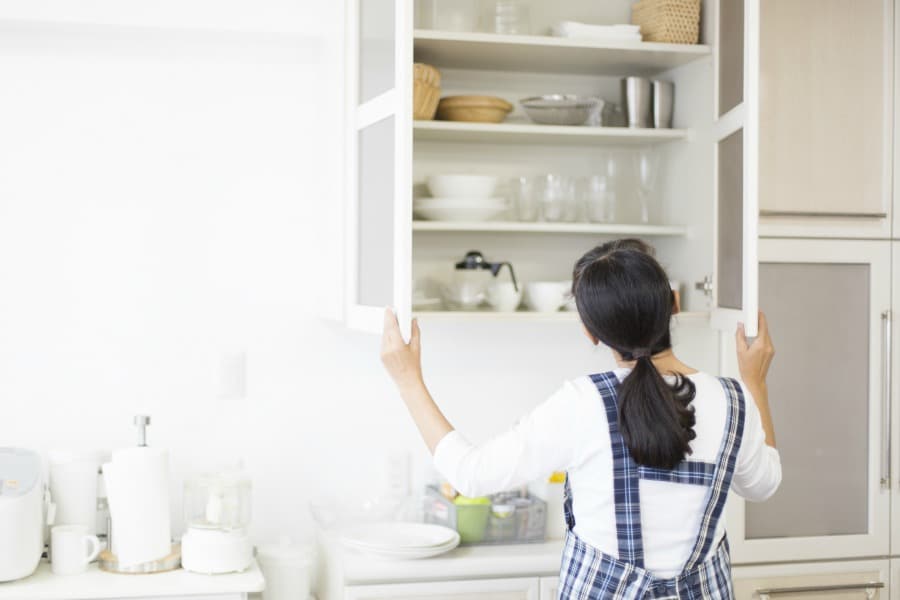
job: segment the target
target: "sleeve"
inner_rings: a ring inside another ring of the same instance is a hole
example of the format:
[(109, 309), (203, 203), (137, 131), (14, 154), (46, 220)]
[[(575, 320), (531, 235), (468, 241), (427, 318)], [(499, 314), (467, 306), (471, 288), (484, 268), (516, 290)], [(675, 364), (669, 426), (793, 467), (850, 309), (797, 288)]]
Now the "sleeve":
[(511, 429), (478, 446), (471, 444), (458, 431), (452, 431), (443, 437), (435, 448), (434, 462), (437, 469), (462, 495), (472, 497), (481, 496), (517, 487), (539, 478), (546, 477), (555, 471), (568, 469), (574, 458), (576, 445), (572, 437), (572, 423), (578, 421), (578, 392), (571, 383), (566, 383), (562, 388), (524, 417)]
[(776, 449), (767, 445), (759, 411), (755, 401), (747, 388), (741, 383), (745, 401), (745, 422), (742, 440), (737, 459), (735, 471), (732, 482), (732, 487), (737, 494), (750, 501), (761, 502), (772, 496), (780, 485), (782, 474), (780, 455)]

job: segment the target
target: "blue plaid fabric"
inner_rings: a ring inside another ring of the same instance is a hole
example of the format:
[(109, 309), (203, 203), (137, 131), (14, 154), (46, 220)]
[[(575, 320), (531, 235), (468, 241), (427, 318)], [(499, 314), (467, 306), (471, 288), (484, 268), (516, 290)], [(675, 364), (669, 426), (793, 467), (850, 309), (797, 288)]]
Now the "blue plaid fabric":
[[(744, 398), (739, 384), (731, 379), (719, 378), (729, 401), (725, 433), (715, 465), (696, 461), (686, 461), (671, 471), (639, 466), (632, 459), (619, 430), (616, 398), (619, 381), (612, 372), (591, 376), (604, 402), (609, 426), (614, 465), (613, 471), (618, 551), (618, 558), (614, 558), (585, 543), (572, 530), (575, 526), (571, 492), (567, 480), (564, 506), (568, 532), (561, 565), (559, 595), (560, 599), (591, 600), (671, 599), (704, 600), (733, 600), (729, 549), (726, 538), (713, 550), (716, 526), (722, 514), (733, 474), (744, 426)], [(708, 486), (707, 502), (694, 548), (681, 573), (676, 578), (660, 579), (644, 568), (640, 520), (639, 483), (642, 479)]]

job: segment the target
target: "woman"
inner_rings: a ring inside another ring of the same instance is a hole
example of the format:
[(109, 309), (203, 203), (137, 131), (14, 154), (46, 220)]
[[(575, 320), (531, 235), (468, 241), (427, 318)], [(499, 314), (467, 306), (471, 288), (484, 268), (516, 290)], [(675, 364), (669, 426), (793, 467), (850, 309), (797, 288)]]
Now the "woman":
[(455, 431), (434, 403), (421, 377), (419, 328), (414, 321), (409, 345), (404, 343), (392, 312), (386, 312), (382, 357), (430, 450), (439, 471), (464, 495), (477, 496), (512, 488), (557, 471), (567, 471), (565, 511), (568, 530), (560, 574), (560, 597), (586, 599), (627, 598), (732, 598), (731, 571), (722, 513), (729, 487), (748, 500), (761, 501), (773, 494), (781, 481), (781, 470), (767, 398), (765, 378), (774, 352), (762, 313), (758, 338), (749, 346), (741, 325), (736, 332), (738, 357), (743, 384), (701, 373), (678, 360), (671, 350), (669, 326), (674, 302), (667, 275), (641, 241), (624, 240), (599, 246), (581, 257), (574, 269), (572, 290), (585, 332), (591, 343), (610, 347), (620, 368), (569, 382), (507, 432), (476, 448)]

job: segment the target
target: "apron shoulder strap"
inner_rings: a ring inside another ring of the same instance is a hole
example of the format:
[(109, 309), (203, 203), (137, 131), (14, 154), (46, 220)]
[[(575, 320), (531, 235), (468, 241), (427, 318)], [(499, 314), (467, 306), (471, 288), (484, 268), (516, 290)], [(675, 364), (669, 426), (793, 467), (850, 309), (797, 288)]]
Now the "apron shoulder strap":
[(619, 560), (632, 564), (637, 567), (644, 568), (644, 557), (641, 524), (638, 466), (634, 461), (620, 431), (618, 417), (617, 394), (619, 381), (613, 371), (590, 376), (604, 402), (611, 444), (613, 463), (614, 500)]
[(743, 434), (745, 415), (745, 402), (742, 388), (736, 380), (729, 378), (718, 378), (725, 392), (727, 403), (727, 413), (725, 431), (719, 451), (712, 483), (707, 498), (707, 504), (701, 521), (699, 533), (693, 550), (683, 570), (690, 571), (707, 556), (714, 541), (716, 529), (724, 508), (734, 472)]

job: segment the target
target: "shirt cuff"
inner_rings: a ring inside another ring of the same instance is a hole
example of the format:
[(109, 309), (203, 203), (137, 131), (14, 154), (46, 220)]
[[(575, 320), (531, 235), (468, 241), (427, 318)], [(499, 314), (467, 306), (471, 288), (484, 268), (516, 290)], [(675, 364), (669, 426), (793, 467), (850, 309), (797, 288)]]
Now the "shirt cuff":
[(452, 484), (455, 484), (461, 462), (472, 446), (462, 435), (455, 430), (452, 430), (441, 439), (436, 446), (433, 456), (434, 465), (444, 478)]

